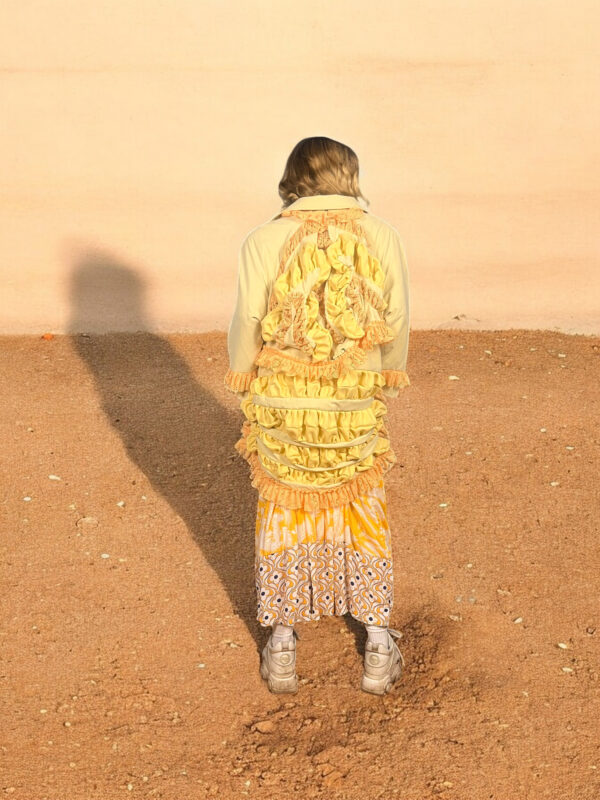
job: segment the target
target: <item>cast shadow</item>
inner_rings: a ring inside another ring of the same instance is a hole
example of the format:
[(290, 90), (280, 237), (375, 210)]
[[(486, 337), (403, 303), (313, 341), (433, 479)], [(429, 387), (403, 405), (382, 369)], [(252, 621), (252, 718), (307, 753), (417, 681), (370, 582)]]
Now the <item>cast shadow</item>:
[[(145, 286), (135, 267), (104, 249), (77, 245), (69, 249), (71, 315), (68, 329), (72, 345), (93, 376), (104, 413), (122, 440), (129, 457), (183, 521), (230, 598), (234, 613), (241, 617), (260, 651), (262, 630), (256, 618), (256, 601), (254, 577), (254, 529), (257, 496), (250, 483), (247, 465), (235, 452), (234, 447), (244, 418), (239, 409), (227, 409), (194, 375), (189, 365), (167, 340), (154, 332), (145, 309)], [(101, 333), (106, 329), (126, 332)]]

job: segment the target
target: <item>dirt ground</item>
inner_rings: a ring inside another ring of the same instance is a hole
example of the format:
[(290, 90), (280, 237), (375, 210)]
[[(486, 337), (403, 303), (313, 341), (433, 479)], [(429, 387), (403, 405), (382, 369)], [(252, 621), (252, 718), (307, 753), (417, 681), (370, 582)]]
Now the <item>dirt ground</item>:
[(255, 497), (246, 462), (233, 450), (243, 418), (236, 399), (221, 383), (227, 366), (225, 333), (162, 336), (146, 334), (1, 337), (2, 504), (1, 793), (16, 800), (55, 800), (289, 798), (443, 800), (594, 800), (600, 796), (600, 541), (599, 536), (600, 338), (513, 329), (493, 332), (450, 330), (412, 331), (408, 369), (412, 384), (388, 402), (388, 422), (398, 461), (386, 479), (394, 552), (395, 600), (392, 618), (407, 665), (400, 681), (383, 699), (360, 692), (364, 629), (347, 615), (298, 625), (298, 695), (272, 696), (259, 676), (259, 652), (269, 633), (256, 622), (253, 568)]

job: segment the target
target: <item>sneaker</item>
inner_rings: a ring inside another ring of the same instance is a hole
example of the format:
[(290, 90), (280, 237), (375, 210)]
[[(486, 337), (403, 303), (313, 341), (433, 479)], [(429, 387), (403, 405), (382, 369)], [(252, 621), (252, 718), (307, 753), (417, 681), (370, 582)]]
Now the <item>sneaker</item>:
[(296, 673), (296, 645), (295, 638), (299, 638), (297, 633), (294, 629), (291, 639), (273, 645), (271, 635), (263, 649), (260, 670), (261, 677), (267, 681), (269, 690), (274, 693), (295, 693), (298, 689), (298, 679)]
[(382, 695), (389, 691), (396, 680), (400, 677), (404, 663), (404, 658), (393, 638), (394, 636), (399, 638), (404, 634), (394, 629), (388, 628), (388, 649), (381, 643), (375, 644), (368, 640), (365, 647), (364, 662), (364, 671), (361, 683), (361, 690), (375, 694)]

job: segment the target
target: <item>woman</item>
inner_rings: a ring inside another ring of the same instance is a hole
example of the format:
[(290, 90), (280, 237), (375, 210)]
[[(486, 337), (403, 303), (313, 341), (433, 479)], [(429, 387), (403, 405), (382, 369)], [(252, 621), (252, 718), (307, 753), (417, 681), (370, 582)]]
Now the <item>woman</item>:
[(403, 246), (396, 228), (366, 210), (358, 182), (359, 162), (352, 148), (326, 137), (302, 139), (290, 153), (278, 190), (284, 205), (276, 216), (250, 231), (241, 245), (236, 307), (228, 332), (229, 367), (224, 384), (240, 396), (245, 419), (236, 449), (250, 464), (252, 484), (259, 491), (255, 533), (258, 622), (273, 629), (262, 652), (261, 673), (272, 692), (297, 692), (295, 622), (348, 613), (365, 624), (367, 633), (361, 689), (383, 695), (400, 675), (404, 661), (394, 638), (402, 635), (388, 626), (393, 603), (392, 552), (383, 477), (396, 461), (385, 425), (385, 396), (398, 396), (400, 388), (410, 385), (406, 370), (409, 330), (408, 272)]

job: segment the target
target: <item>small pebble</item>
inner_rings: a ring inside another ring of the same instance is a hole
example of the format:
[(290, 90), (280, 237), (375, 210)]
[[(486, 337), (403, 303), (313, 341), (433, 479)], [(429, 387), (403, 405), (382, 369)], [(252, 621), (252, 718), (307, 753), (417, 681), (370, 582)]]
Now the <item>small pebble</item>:
[(272, 733), (275, 729), (275, 724), (270, 720), (264, 720), (258, 722), (254, 724), (253, 729), (261, 733)]
[(459, 377), (455, 375), (450, 375), (449, 378), (449, 380), (459, 380)]
[(79, 518), (76, 523), (77, 527), (80, 527), (84, 525), (89, 525), (95, 527), (98, 525), (98, 519), (94, 517), (90, 516), (84, 516), (86, 517)]
[(556, 645), (560, 648), (563, 649), (568, 649), (568, 645), (566, 643), (560, 642)]
[(555, 486), (557, 486), (561, 483), (558, 481), (554, 481), (550, 482), (550, 485), (554, 487)]
[(106, 559), (110, 557), (110, 555), (106, 553), (102, 553), (100, 557)]
[(124, 507), (125, 506), (125, 502), (123, 501), (119, 501), (115, 504), (120, 507)]
[(562, 667), (561, 670), (567, 673), (572, 673), (573, 671), (573, 669), (569, 667)]
[(543, 427), (539, 429), (541, 433), (542, 432), (546, 432), (547, 429), (544, 427)]
[(515, 624), (519, 624), (519, 623), (523, 622), (523, 618), (522, 617), (518, 617), (513, 620), (513, 621)]
[(27, 502), (32, 500), (31, 496), (26, 496), (22, 499)]
[(60, 481), (61, 479), (60, 477), (56, 475), (51, 474), (47, 477), (51, 480)]

